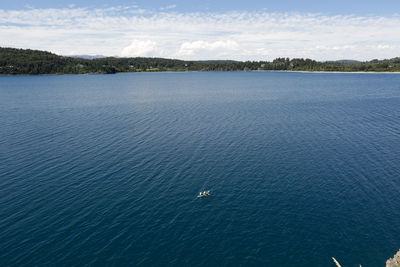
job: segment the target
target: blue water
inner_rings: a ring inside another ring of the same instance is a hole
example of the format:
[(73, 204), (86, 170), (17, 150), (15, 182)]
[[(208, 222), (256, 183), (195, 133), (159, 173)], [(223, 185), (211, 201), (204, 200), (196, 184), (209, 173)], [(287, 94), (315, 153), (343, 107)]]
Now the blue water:
[[(247, 72), (217, 73), (139, 73), (135, 74), (15, 77), (0, 77), (0, 266), (140, 265), (145, 266), (334, 266), (331, 257), (338, 259), (343, 266), (380, 266), (400, 248), (400, 74), (344, 74)], [(201, 189), (211, 189), (213, 196), (203, 199), (195, 197)]]

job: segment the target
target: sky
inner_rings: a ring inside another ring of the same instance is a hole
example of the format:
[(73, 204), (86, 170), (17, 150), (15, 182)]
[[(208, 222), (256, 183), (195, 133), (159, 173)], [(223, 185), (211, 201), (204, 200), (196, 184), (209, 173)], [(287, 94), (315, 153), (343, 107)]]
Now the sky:
[(319, 60), (355, 59), (364, 60), (392, 58), (400, 55), (400, 1), (368, 1), (337, 0), (333, 1), (303, 1), (286, 0), (262, 1), (248, 0), (244, 1), (226, 0), (215, 1), (166, 0), (162, 1), (94, 0), (69, 1), (31, 0), (1, 0), (0, 9), (0, 46), (46, 50), (62, 55), (98, 55), (128, 57), (139, 56), (173, 58), (192, 60), (226, 59), (241, 60), (271, 60), (277, 57), (308, 58)]

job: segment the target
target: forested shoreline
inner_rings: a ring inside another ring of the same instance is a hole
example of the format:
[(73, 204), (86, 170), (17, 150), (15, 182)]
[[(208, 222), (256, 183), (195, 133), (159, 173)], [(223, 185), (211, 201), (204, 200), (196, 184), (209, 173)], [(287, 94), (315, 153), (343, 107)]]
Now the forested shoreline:
[(382, 60), (374, 60), (362, 62), (349, 60), (320, 62), (311, 59), (295, 58), (291, 59), (287, 58), (277, 58), (272, 61), (241, 61), (223, 60), (201, 61), (187, 61), (174, 59), (137, 57), (133, 58), (125, 58), (109, 57), (89, 59), (81, 58), (60, 56), (50, 52), (26, 49), (4, 48), (0, 48), (0, 74), (5, 75), (29, 75), (52, 74), (86, 74), (105, 73), (142, 72), (181, 71), (253, 71), (257, 70), (276, 71), (315, 71), (338, 72), (400, 72), (400, 57)]

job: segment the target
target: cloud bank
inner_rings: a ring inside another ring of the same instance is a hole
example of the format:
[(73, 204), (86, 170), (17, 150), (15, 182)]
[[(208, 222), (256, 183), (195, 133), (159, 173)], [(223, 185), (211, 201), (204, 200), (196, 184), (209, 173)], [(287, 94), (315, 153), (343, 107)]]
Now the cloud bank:
[(133, 40), (131, 44), (123, 49), (121, 53), (122, 58), (123, 57), (139, 57), (152, 56), (153, 54), (157, 54), (156, 45), (157, 44), (153, 41), (149, 40)]
[(204, 41), (200, 40), (202, 41), (186, 42), (182, 43), (178, 52), (179, 55), (190, 57), (194, 57), (194, 56), (198, 57), (207, 58), (210, 54), (214, 54), (220, 57), (225, 57), (229, 58), (229, 56), (234, 55), (241, 52), (239, 44), (235, 41), (229, 40), (210, 42)]
[(145, 56), (190, 59), (270, 60), (277, 57), (305, 57), (321, 60), (348, 59), (369, 60), (375, 58), (388, 58), (400, 56), (400, 16), (394, 15), (388, 17), (370, 16), (329, 16), (318, 14), (250, 12), (204, 13), (179, 13), (169, 10), (152, 11), (141, 9), (136, 6), (122, 6), (100, 9), (71, 8), (61, 9), (46, 9), (0, 10), (0, 46), (48, 50), (62, 55), (85, 54), (100, 54), (110, 56)]

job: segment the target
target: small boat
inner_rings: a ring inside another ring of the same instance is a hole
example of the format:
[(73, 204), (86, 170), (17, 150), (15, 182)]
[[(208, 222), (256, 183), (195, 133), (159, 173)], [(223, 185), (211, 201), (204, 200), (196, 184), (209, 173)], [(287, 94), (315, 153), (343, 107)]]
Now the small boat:
[(202, 198), (207, 197), (211, 195), (210, 190), (206, 190), (208, 191), (201, 191), (197, 197), (200, 198)]

